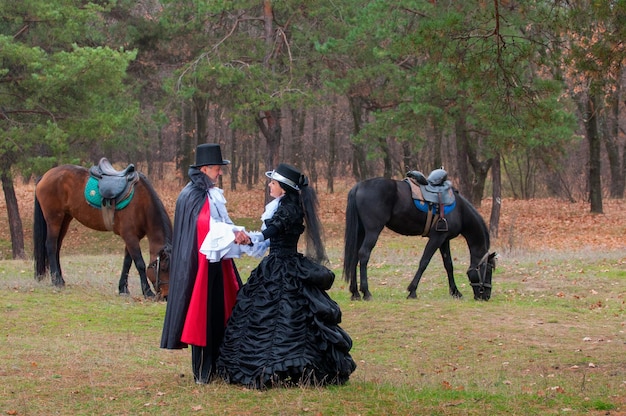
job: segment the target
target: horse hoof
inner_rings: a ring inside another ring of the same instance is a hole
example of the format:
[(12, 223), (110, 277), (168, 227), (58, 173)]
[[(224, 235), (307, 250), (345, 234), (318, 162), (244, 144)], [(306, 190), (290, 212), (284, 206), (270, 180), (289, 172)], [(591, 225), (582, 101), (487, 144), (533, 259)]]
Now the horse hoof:
[(417, 297), (415, 292), (410, 292), (407, 297), (407, 299), (416, 299)]
[(359, 301), (361, 300), (361, 296), (358, 294), (352, 294), (351, 299), (353, 301)]
[(457, 292), (450, 293), (451, 296), (457, 299), (461, 299), (463, 297), (462, 293), (457, 291)]
[(367, 294), (363, 296), (363, 299), (366, 301), (370, 301), (372, 300), (372, 296), (371, 294)]

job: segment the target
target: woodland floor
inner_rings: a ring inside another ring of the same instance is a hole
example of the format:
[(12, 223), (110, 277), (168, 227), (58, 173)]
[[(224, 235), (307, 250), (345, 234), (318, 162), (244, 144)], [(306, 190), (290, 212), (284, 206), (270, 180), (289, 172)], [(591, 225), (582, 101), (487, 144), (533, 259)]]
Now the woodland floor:
[[(623, 337), (623, 320), (620, 316), (607, 318), (604, 328), (596, 325), (596, 315), (580, 312), (584, 316), (583, 323), (567, 314), (553, 322), (548, 318), (537, 318), (541, 311), (531, 313), (521, 322), (507, 316), (497, 305), (523, 296), (533, 297), (535, 292), (551, 299), (564, 299), (580, 310), (601, 311), (605, 305), (622, 304), (616, 309), (623, 312), (623, 289), (616, 290), (611, 286), (610, 299), (597, 300), (602, 292), (602, 285), (596, 286), (589, 290), (573, 282), (571, 293), (561, 288), (561, 268), (578, 271), (578, 265), (570, 260), (580, 254), (600, 257), (610, 252), (622, 269), (626, 262), (626, 200), (604, 199), (603, 205), (604, 214), (591, 214), (589, 204), (583, 201), (573, 203), (555, 199), (518, 200), (507, 198), (502, 201), (498, 237), (492, 239), (491, 249), (512, 261), (497, 276), (511, 290), (498, 292), (500, 303), (490, 302), (493, 318), (474, 327), (478, 332), (487, 334), (488, 345), (493, 345), (492, 339), (500, 339), (500, 334), (510, 334), (508, 340), (517, 342), (527, 351), (532, 347), (535, 354), (541, 354), (546, 345), (558, 345), (561, 351), (569, 352), (576, 343), (570, 340), (591, 339), (596, 332), (617, 342), (600, 342), (595, 348), (614, 348)], [(341, 250), (345, 217), (346, 196), (353, 182), (335, 183), (335, 192), (331, 194), (322, 190), (318, 191), (321, 207), (320, 216), (325, 228), (326, 242), (337, 255), (336, 267), (341, 267)], [(241, 186), (234, 192), (228, 184), (224, 185), (230, 216), (238, 223), (254, 229), (263, 210), (264, 184), (259, 183), (250, 191)], [(62, 249), (73, 254), (112, 252), (119, 252), (121, 248), (119, 238), (106, 233), (93, 232), (74, 221)], [(427, 312), (437, 303), (436, 310), (460, 318), (457, 314), (472, 310), (470, 305), (455, 309), (459, 304), (450, 302), (438, 303), (431, 291), (446, 283), (433, 279), (431, 286), (422, 285), (422, 296), (428, 301), (415, 304), (404, 303), (393, 313), (405, 312), (407, 320), (420, 310), (423, 321), (430, 316)], [(32, 219), (34, 184), (19, 184), (15, 186), (23, 226), (27, 256), (30, 256), (32, 244)], [(359, 326), (359, 314), (369, 313), (364, 303), (348, 302), (343, 305), (345, 322), (357, 341), (359, 334), (364, 337), (371, 336), (372, 328)], [(182, 187), (176, 178), (166, 178), (153, 183), (169, 214), (173, 216), (176, 197)], [(10, 237), (4, 198), (0, 198), (0, 259), (9, 259), (11, 255)], [(413, 259), (410, 273), (385, 272), (390, 276), (383, 282), (378, 282), (377, 288), (397, 286), (397, 293), (402, 293), (416, 263)], [(622, 360), (612, 358), (596, 370), (602, 380), (614, 380), (623, 374)], [(610, 398), (617, 411), (597, 411), (588, 413), (595, 415), (624, 415), (624, 396)], [(383, 373), (393, 367), (392, 375), (397, 369), (389, 364), (377, 366), (359, 361), (362, 377), (379, 370)], [(392, 337), (406, 333), (405, 320), (399, 319), (402, 325), (387, 333), (392, 342), (408, 345), (409, 341), (399, 341)], [(522, 257), (530, 254), (537, 268), (529, 272), (526, 265), (517, 267), (515, 257)], [(491, 211), (492, 201), (486, 198), (478, 209), (488, 224)], [(549, 358), (535, 365), (539, 368), (554, 361), (551, 347), (546, 353)], [(544, 326), (544, 322), (551, 324), (549, 336), (539, 332)], [(382, 301), (370, 307), (380, 311), (388, 304)], [(67, 375), (80, 373), (68, 362)], [(398, 246), (411, 250), (406, 240), (398, 239)], [(444, 330), (437, 333), (436, 342), (449, 331)], [(424, 321), (423, 327), (435, 326), (435, 321)], [(395, 234), (388, 231), (385, 237), (389, 243)], [(383, 334), (390, 322), (381, 321)], [(554, 259), (554, 264), (544, 264), (543, 259)], [(382, 252), (378, 257), (384, 263), (386, 258)], [(601, 355), (589, 349), (590, 356)], [(334, 289), (347, 292), (346, 286)], [(467, 341), (467, 337), (462, 335), (459, 342)], [(363, 350), (354, 352), (363, 358)], [(145, 377), (142, 373), (128, 377)], [(397, 247), (388, 251), (395, 255)], [(532, 320), (539, 323), (527, 327)], [(444, 414), (453, 414), (453, 410), (447, 410)], [(586, 310), (584, 305), (593, 299)], [(448, 339), (443, 345), (455, 342)], [(515, 334), (524, 334), (517, 339)], [(565, 372), (572, 367), (563, 367)], [(453, 330), (448, 333), (456, 336)]]
[[(605, 251), (626, 250), (626, 200), (604, 199), (602, 214), (591, 214), (589, 203), (584, 201), (572, 202), (552, 198), (548, 199), (518, 200), (505, 198), (502, 202), (498, 236), (492, 239), (492, 249), (501, 253), (550, 252)], [(320, 189), (318, 194), (321, 205), (320, 216), (325, 228), (325, 236), (330, 244), (342, 244), (346, 197), (352, 182), (343, 181), (335, 184), (335, 192), (331, 194)], [(224, 185), (230, 215), (235, 221), (244, 219), (249, 223), (248, 228), (254, 227), (263, 211), (264, 185), (260, 183), (250, 190), (239, 184), (237, 191), (231, 190), (229, 183)], [(30, 254), (31, 244), (34, 183), (21, 183), (16, 184), (16, 191), (25, 237), (26, 252)], [(176, 197), (181, 188), (176, 178), (166, 178), (153, 183), (169, 214), (173, 216)], [(11, 255), (11, 249), (5, 200), (0, 198), (0, 258), (8, 259)], [(81, 237), (84, 227), (74, 221), (70, 229), (71, 238), (66, 239), (63, 249), (73, 251), (86, 243)], [(489, 224), (492, 199), (484, 199), (478, 210)]]

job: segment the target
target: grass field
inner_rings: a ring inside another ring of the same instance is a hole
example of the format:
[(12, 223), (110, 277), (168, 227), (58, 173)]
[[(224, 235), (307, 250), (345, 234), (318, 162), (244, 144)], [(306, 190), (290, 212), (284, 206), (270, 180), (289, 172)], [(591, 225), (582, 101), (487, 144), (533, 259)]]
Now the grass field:
[[(192, 382), (189, 351), (168, 351), (158, 348), (166, 303), (143, 300), (134, 268), (129, 281), (132, 296), (116, 295), (123, 250), (119, 237), (89, 230), (73, 222), (60, 255), (67, 285), (63, 291), (33, 279), (32, 260), (11, 260), (11, 246), (7, 223), (0, 220), (0, 413), (7, 415), (484, 415), (626, 415), (626, 200), (605, 200), (603, 215), (591, 215), (585, 202), (569, 203), (552, 199), (528, 201), (503, 200), (499, 237), (491, 245), (500, 254), (490, 302), (475, 302), (465, 274), (468, 260), (467, 246), (461, 237), (451, 243), (456, 279), (465, 299), (451, 299), (440, 257), (435, 255), (418, 288), (416, 300), (406, 300), (406, 288), (416, 269), (425, 240), (383, 232), (370, 261), (370, 285), (374, 298), (371, 302), (351, 302), (346, 283), (341, 280), (343, 227), (346, 194), (351, 185), (346, 183), (334, 194), (319, 193), (328, 249), (337, 280), (329, 292), (344, 312), (342, 325), (355, 341), (351, 352), (358, 367), (345, 387), (301, 388), (254, 391), (217, 382), (201, 387)], [(262, 210), (263, 189), (227, 191), (231, 217), (254, 230)], [(17, 187), (28, 253), (32, 226), (33, 184)], [(155, 182), (170, 215), (180, 188), (175, 180)], [(237, 264), (245, 278), (259, 260), (243, 258)], [(484, 200), (479, 212), (488, 219), (491, 201)]]
[[(32, 261), (0, 260), (0, 307), (2, 311), (0, 351), (0, 413), (7, 415), (502, 415), (626, 415), (626, 256), (623, 250), (502, 253), (494, 277), (493, 297), (489, 302), (475, 302), (465, 274), (468, 251), (462, 238), (452, 244), (457, 283), (466, 297), (457, 301), (448, 295), (445, 274), (439, 257), (434, 257), (418, 289), (418, 300), (407, 300), (405, 289), (415, 271), (424, 241), (384, 233), (370, 262), (370, 288), (375, 298), (370, 302), (351, 302), (345, 282), (341, 280), (341, 254), (338, 240), (329, 245), (332, 265), (339, 276), (329, 293), (343, 309), (343, 326), (354, 340), (352, 355), (359, 366), (346, 386), (323, 388), (297, 388), (256, 391), (217, 382), (201, 387), (192, 382), (189, 350), (168, 351), (158, 348), (166, 303), (143, 300), (135, 273), (130, 277), (131, 296), (122, 297), (116, 294), (122, 253), (118, 254), (79, 254), (70, 250), (62, 259), (67, 287), (61, 291), (52, 287), (49, 281), (34, 282)], [(241, 258), (238, 265), (243, 276), (247, 276), (258, 260)]]

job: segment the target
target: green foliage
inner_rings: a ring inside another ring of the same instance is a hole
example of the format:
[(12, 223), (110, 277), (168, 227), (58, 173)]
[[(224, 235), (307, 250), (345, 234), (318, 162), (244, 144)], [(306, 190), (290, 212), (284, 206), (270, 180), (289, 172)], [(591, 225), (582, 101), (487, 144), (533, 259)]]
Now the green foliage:
[[(0, 36), (0, 72), (4, 80), (0, 84), (0, 94), (3, 98), (3, 111), (5, 116), (0, 122), (0, 134), (6, 144), (0, 147), (0, 156), (27, 174), (50, 166), (50, 160), (65, 161), (89, 151), (115, 137), (135, 120), (139, 109), (124, 83), (128, 64), (136, 58), (136, 51), (128, 51), (104, 43), (107, 37), (104, 24), (107, 5), (79, 2), (27, 0), (23, 2), (13, 2), (1, 12), (3, 32), (12, 34)], [(42, 162), (32, 163), (33, 158), (43, 157)]]
[[(230, 126), (239, 130), (251, 132), (258, 130), (254, 116), (261, 111), (276, 110), (286, 106), (300, 107), (319, 102), (312, 86), (318, 83), (315, 58), (309, 54), (314, 50), (310, 32), (311, 24), (303, 15), (317, 11), (314, 5), (288, 1), (272, 3), (274, 19), (273, 28), (276, 38), (275, 42), (267, 43), (263, 19), (258, 18), (262, 15), (261, 3), (254, 1), (212, 2), (200, 11), (196, 2), (166, 2), (161, 21), (174, 33), (193, 38), (187, 44), (192, 46), (185, 62), (166, 84), (167, 91), (178, 101), (198, 100), (219, 106), (231, 120)], [(198, 34), (188, 34), (191, 26), (199, 28)], [(278, 25), (289, 20), (288, 32)], [(207, 26), (205, 18), (213, 23)]]
[(381, 137), (390, 137), (419, 144), (428, 132), (428, 127), (435, 123), (445, 131), (452, 131), (459, 116), (463, 114), (476, 141), (485, 139), (482, 153), (505, 152), (514, 144), (525, 146), (539, 140), (546, 147), (571, 140), (576, 125), (561, 97), (564, 84), (552, 81), (547, 75), (549, 69), (536, 63), (550, 64), (545, 55), (546, 44), (550, 44), (546, 19), (547, 9), (539, 1), (530, 7), (519, 5), (508, 8), (500, 7), (498, 16), (490, 3), (407, 1), (393, 2), (373, 1), (358, 9), (350, 1), (341, 2), (352, 14), (344, 35), (317, 42), (316, 50), (330, 60), (343, 62), (345, 71), (326, 71), (327, 85), (340, 93), (363, 96), (374, 116), (371, 124), (367, 125), (354, 141), (373, 144)]
[(623, 40), (626, 35), (625, 21), (626, 11), (626, 3), (622, 1), (610, 2), (596, 1), (592, 2), (577, 2), (571, 7), (563, 7), (563, 16), (558, 34), (569, 45), (564, 54), (565, 61), (569, 64), (571, 88), (576, 95), (588, 91), (595, 94), (601, 93), (609, 95), (615, 91), (619, 82), (626, 53), (626, 49)]
[(107, 10), (107, 2), (88, 2), (73, 0), (68, 1), (56, 0), (24, 0), (17, 2), (3, 2), (0, 6), (0, 26), (4, 34), (15, 35), (17, 41), (30, 45), (38, 45), (50, 52), (66, 49), (69, 44), (76, 43), (81, 45), (100, 44), (104, 38), (104, 21), (102, 13)]

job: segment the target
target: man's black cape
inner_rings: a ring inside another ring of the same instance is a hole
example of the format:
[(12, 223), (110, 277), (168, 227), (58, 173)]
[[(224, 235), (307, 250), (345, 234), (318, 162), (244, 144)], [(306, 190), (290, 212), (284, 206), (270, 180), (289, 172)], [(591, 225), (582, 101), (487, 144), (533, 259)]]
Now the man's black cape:
[(197, 168), (189, 168), (190, 181), (179, 194), (176, 204), (174, 222), (168, 298), (161, 341), (161, 348), (172, 349), (180, 349), (188, 346), (180, 341), (196, 277), (198, 263), (197, 230), (196, 225), (199, 214), (206, 200), (208, 189), (213, 185), (208, 177)]

